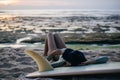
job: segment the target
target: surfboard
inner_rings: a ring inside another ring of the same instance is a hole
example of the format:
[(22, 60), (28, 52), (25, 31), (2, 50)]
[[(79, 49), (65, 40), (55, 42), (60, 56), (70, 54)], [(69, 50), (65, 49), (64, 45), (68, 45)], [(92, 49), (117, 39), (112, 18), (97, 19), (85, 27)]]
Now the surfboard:
[(55, 68), (53, 70), (42, 72), (37, 71), (32, 73), (27, 74), (26, 77), (29, 78), (44, 77), (49, 77), (58, 76), (62, 76), (77, 75), (83, 75), (96, 74), (111, 73), (120, 73), (120, 62), (113, 62), (109, 63), (97, 64), (94, 64), (82, 66), (67, 67), (63, 67)]

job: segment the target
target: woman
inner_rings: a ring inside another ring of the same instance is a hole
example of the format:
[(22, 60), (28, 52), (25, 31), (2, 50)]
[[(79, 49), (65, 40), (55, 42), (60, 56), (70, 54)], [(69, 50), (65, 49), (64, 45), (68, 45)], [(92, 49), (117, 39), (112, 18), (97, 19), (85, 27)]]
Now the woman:
[(95, 59), (88, 61), (85, 56), (83, 52), (76, 50), (71, 49), (66, 47), (65, 43), (60, 36), (60, 34), (56, 33), (55, 34), (49, 33), (48, 32), (47, 37), (45, 41), (44, 56), (46, 56), (48, 60), (52, 62), (52, 66), (54, 67), (58, 67), (66, 65), (74, 66), (81, 65), (89, 64), (98, 63), (102, 63), (107, 62), (108, 58), (106, 57), (101, 57), (97, 59)]

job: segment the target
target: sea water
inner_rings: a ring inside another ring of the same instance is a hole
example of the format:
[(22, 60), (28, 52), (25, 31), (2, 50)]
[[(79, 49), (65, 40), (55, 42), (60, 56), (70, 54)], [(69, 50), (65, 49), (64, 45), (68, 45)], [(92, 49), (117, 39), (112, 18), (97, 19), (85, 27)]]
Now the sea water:
[(97, 10), (93, 9), (91, 10), (77, 9), (64, 10), (64, 9), (55, 10), (47, 9), (49, 10), (44, 9), (46, 10), (0, 10), (0, 17), (5, 15), (16, 16), (29, 16), (44, 17), (58, 17), (73, 16), (101, 16), (116, 15), (120, 15), (120, 10)]

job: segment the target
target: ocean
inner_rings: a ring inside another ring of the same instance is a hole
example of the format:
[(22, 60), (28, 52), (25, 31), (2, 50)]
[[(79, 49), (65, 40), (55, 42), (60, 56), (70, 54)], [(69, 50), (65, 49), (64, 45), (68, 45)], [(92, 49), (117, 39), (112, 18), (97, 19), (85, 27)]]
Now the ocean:
[(42, 17), (59, 17), (74, 16), (101, 16), (116, 15), (120, 15), (120, 10), (82, 10), (78, 9), (68, 10), (60, 9), (62, 10), (0, 10), (1, 14), (0, 12), (0, 16), (6, 16), (4, 15), (15, 16), (34, 16), (39, 17), (37, 16)]

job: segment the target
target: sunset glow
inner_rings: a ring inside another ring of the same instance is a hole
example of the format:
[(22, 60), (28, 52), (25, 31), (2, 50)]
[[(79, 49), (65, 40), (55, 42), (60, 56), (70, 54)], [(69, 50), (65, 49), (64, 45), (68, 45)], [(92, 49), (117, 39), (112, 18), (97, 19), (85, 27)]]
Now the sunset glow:
[(16, 0), (0, 0), (0, 4), (5, 5), (7, 5), (12, 4), (16, 2)]
[(100, 10), (105, 9), (111, 9), (115, 10), (116, 9), (120, 9), (120, 0), (0, 0), (0, 9), (15, 10), (30, 9), (102, 9)]

